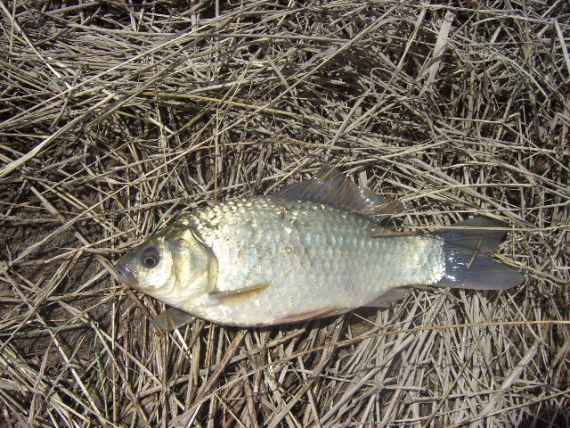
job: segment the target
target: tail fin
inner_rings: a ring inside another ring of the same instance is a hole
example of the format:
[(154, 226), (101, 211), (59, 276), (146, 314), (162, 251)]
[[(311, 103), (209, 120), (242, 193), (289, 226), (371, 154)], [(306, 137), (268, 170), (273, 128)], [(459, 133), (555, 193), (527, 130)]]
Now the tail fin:
[(520, 284), (524, 279), (521, 273), (512, 268), (497, 262), (484, 255), (493, 252), (503, 239), (507, 231), (502, 230), (490, 230), (494, 228), (505, 228), (505, 224), (488, 218), (476, 217), (456, 224), (451, 228), (438, 233), (444, 242), (443, 246), (445, 255), (446, 271), (444, 277), (436, 285), (457, 288), (484, 290), (497, 290), (510, 288)]

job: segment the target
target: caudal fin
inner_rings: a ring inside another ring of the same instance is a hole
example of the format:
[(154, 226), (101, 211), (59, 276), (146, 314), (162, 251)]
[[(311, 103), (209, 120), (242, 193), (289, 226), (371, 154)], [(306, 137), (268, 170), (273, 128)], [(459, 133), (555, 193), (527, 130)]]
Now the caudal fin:
[(485, 290), (497, 290), (511, 288), (523, 282), (524, 278), (520, 272), (506, 265), (499, 263), (485, 255), (493, 252), (503, 239), (506, 233), (505, 223), (482, 217), (477, 217), (455, 224), (452, 228), (437, 233), (444, 241), (444, 248), (446, 263), (446, 271), (444, 277), (437, 285), (458, 288)]

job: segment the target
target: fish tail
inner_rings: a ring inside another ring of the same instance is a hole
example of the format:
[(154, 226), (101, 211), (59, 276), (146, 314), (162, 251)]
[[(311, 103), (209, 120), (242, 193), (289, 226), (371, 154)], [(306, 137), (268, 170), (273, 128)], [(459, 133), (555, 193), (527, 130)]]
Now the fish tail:
[(506, 233), (506, 224), (492, 219), (481, 217), (476, 217), (471, 219), (457, 223), (452, 228), (441, 231), (437, 235), (443, 239), (443, 246), (445, 257), (445, 273), (442, 279), (435, 285), (457, 288), (485, 290), (497, 290), (511, 288), (523, 282), (524, 278), (520, 272), (487, 256), (495, 250), (503, 239)]

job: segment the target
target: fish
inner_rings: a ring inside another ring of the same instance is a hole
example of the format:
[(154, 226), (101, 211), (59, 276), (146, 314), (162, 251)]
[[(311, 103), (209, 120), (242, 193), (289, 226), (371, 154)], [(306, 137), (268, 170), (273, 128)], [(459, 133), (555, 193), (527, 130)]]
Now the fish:
[(272, 194), (214, 204), (180, 216), (156, 231), (145, 241), (121, 257), (116, 264), (119, 281), (165, 303), (169, 308), (156, 319), (157, 328), (167, 331), (182, 325), (197, 317), (222, 325), (246, 327), (268, 326), (300, 322), (342, 314), (361, 307), (389, 307), (405, 297), (410, 287), (426, 286), (481, 290), (502, 290), (522, 284), (524, 277), (519, 271), (488, 256), (502, 242), (507, 230), (504, 223), (485, 217), (474, 217), (433, 233), (403, 233), (396, 230), (390, 220), (403, 206), (355, 184), (334, 167), (324, 166), (309, 180), (291, 184)]

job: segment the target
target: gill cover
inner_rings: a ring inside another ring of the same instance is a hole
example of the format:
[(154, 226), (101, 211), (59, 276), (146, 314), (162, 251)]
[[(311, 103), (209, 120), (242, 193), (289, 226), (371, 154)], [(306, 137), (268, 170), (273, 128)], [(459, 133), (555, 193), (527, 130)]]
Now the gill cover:
[(210, 249), (193, 231), (184, 224), (174, 224), (165, 231), (166, 235), (165, 239), (173, 256), (174, 262), (173, 268), (174, 284), (171, 295), (161, 299), (172, 306), (182, 308), (188, 299), (201, 294), (207, 293), (215, 288), (217, 281), (217, 259)]
[(175, 307), (182, 307), (187, 300), (197, 294), (206, 293), (215, 287), (217, 271), (217, 260), (210, 250), (185, 224), (175, 223), (153, 234), (149, 239), (119, 259), (117, 265), (120, 281)]

